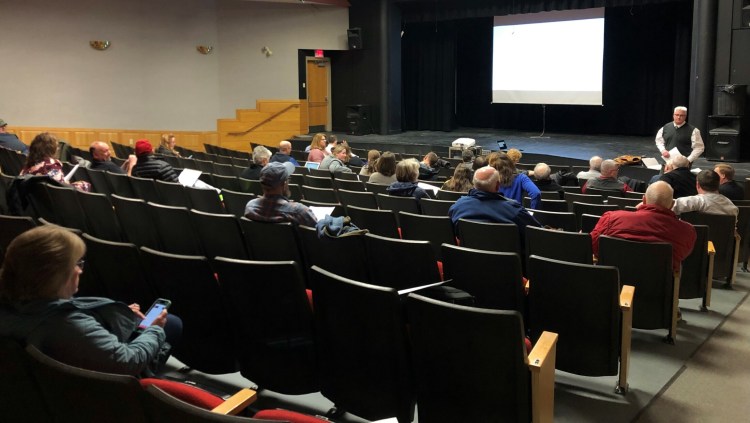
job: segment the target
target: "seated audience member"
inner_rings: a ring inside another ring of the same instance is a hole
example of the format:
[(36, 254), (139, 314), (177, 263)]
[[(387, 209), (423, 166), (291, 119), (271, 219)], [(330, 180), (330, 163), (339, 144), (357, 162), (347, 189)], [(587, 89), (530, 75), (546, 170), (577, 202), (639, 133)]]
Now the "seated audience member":
[(465, 163), (472, 164), (475, 158), (475, 156), (473, 152), (472, 151), (468, 149), (464, 149), (461, 154), (462, 162)]
[(564, 189), (556, 182), (551, 177), (551, 169), (546, 163), (538, 163), (533, 170), (533, 174), (535, 178), (533, 182), (539, 189), (541, 191), (551, 191), (558, 192), (561, 200), (564, 197)]
[(380, 156), (375, 165), (375, 172), (370, 175), (368, 182), (376, 184), (389, 185), (397, 181), (396, 174), (396, 157), (392, 152), (386, 151)]
[(449, 209), (448, 214), (454, 225), (458, 224), (459, 219), (464, 219), (494, 223), (512, 223), (518, 225), (521, 242), (523, 247), (525, 229), (526, 225), (537, 227), (541, 226), (527, 210), (519, 203), (508, 199), (498, 192), (500, 185), (500, 176), (498, 171), (489, 165), (475, 171), (473, 179), (474, 188), (468, 191), (468, 195), (460, 197)]
[(129, 155), (128, 160), (125, 161), (122, 166), (116, 165), (111, 159), (111, 151), (107, 143), (100, 141), (95, 141), (90, 145), (89, 150), (92, 157), (92, 160), (90, 168), (95, 170), (108, 171), (114, 173), (130, 175), (133, 167), (136, 163), (137, 159), (135, 155)]
[(355, 166), (360, 168), (365, 166), (366, 162), (361, 158), (355, 154), (353, 152), (351, 147), (346, 140), (342, 140), (341, 144), (347, 147), (348, 151), (348, 163), (347, 161), (348, 166)]
[(587, 188), (592, 188), (602, 190), (614, 190), (619, 191), (622, 193), (633, 190), (628, 185), (618, 180), (617, 177), (619, 170), (619, 165), (613, 160), (603, 160), (601, 166), (601, 175), (598, 177), (590, 179), (584, 184), (581, 190), (585, 195)]
[(715, 166), (714, 170), (720, 177), (719, 193), (734, 201), (744, 200), (745, 198), (744, 188), (734, 180), (735, 174), (734, 168), (728, 164), (721, 163)]
[(403, 160), (397, 163), (396, 168), (396, 176), (397, 182), (392, 183), (387, 189), (388, 193), (393, 196), (412, 197), (418, 200), (424, 198), (431, 198), (429, 193), (417, 184), (419, 173), (420, 165), (418, 161), (412, 158)]
[(532, 209), (539, 209), (541, 204), (541, 192), (526, 174), (517, 172), (513, 163), (504, 152), (493, 152), (488, 157), (488, 164), (493, 167), (498, 171), (500, 180), (500, 186), (499, 191), (505, 197), (516, 201), (522, 203), (525, 192), (530, 197), (531, 201), (530, 205)]
[(471, 168), (471, 163), (462, 163), (457, 166), (454, 172), (453, 177), (444, 183), (441, 188), (443, 190), (467, 193), (473, 186), (472, 177), (473, 179), (473, 171)]
[(474, 170), (475, 171), (483, 167), (487, 166), (487, 158), (484, 156), (476, 156), (474, 160), (473, 159), (472, 170)]
[(91, 184), (85, 181), (79, 181), (71, 183), (65, 181), (65, 177), (62, 164), (56, 157), (58, 146), (58, 141), (55, 136), (47, 132), (38, 134), (33, 140), (29, 148), (29, 153), (25, 165), (21, 170), (20, 175), (45, 175), (63, 185), (72, 186), (80, 190), (88, 192), (91, 190)]
[(435, 152), (429, 152), (424, 156), (423, 160), (419, 164), (419, 172), (418, 179), (423, 180), (434, 180), (437, 176), (439, 172), (438, 165), (439, 158)]
[(641, 203), (635, 212), (622, 210), (605, 212), (591, 232), (593, 252), (598, 256), (599, 244), (599, 237), (603, 235), (641, 242), (666, 242), (672, 245), (672, 266), (675, 271), (680, 269), (681, 263), (692, 251), (696, 238), (696, 231), (691, 224), (679, 220), (671, 209), (674, 202), (672, 186), (663, 181), (658, 181), (648, 187)]
[(376, 172), (375, 165), (380, 156), (380, 151), (372, 149), (368, 151), (368, 156), (367, 163), (362, 167), (360, 171), (360, 175), (369, 176)]
[(132, 176), (155, 179), (170, 182), (178, 182), (179, 175), (171, 165), (153, 155), (153, 147), (147, 139), (137, 140), (135, 146), (135, 154), (137, 158), (137, 163), (132, 169)]
[(600, 171), (603, 159), (598, 156), (592, 156), (589, 162), (589, 171), (581, 171), (575, 176), (579, 179), (592, 179), (597, 178), (601, 175)]
[(292, 147), (291, 142), (285, 140), (280, 142), (277, 152), (272, 155), (268, 161), (271, 162), (281, 162), (279, 163), (291, 162), (295, 166), (300, 166), (297, 160), (291, 157), (291, 153)]
[(28, 155), (29, 151), (27, 146), (14, 134), (7, 132), (7, 123), (2, 119), (0, 119), (0, 146), (5, 148), (18, 151), (24, 154)]
[(266, 165), (260, 172), (260, 182), (263, 195), (248, 202), (245, 211), (245, 217), (251, 220), (266, 222), (290, 222), (301, 225), (315, 227), (317, 221), (315, 216), (307, 206), (287, 199), (290, 195), (288, 183), (288, 179), (295, 169), (291, 163), (283, 163), (273, 162)]
[(345, 163), (348, 162), (350, 152), (349, 147), (343, 144), (340, 144), (333, 147), (331, 155), (325, 157), (320, 164), (319, 169), (324, 170), (329, 170), (330, 174), (352, 173), (351, 169), (347, 167)]
[(336, 135), (330, 134), (332, 135), (327, 136), (327, 142), (324, 151), (326, 156), (331, 155), (333, 147), (335, 147), (338, 143)]
[(91, 297), (75, 297), (84, 265), (85, 245), (78, 236), (55, 225), (47, 225), (34, 228), (16, 237), (8, 247), (0, 276), (0, 334), (35, 346), (48, 355), (67, 364), (91, 370), (137, 376), (157, 371), (167, 360), (171, 342), (178, 340), (182, 332), (182, 322), (175, 316), (168, 316), (165, 309), (149, 327), (139, 331), (138, 326), (144, 317), (137, 304), (128, 305), (105, 298)]
[(180, 153), (175, 149), (176, 139), (175, 135), (171, 134), (162, 134), (161, 137), (160, 144), (155, 153), (162, 156), (170, 156), (181, 157)]
[(515, 172), (520, 173), (524, 173), (524, 174), (528, 173), (524, 170), (521, 170), (517, 168), (516, 167), (522, 157), (522, 153), (519, 149), (511, 148), (505, 153), (508, 159), (512, 162)]
[(270, 162), (271, 152), (264, 146), (259, 145), (253, 149), (252, 160), (248, 167), (241, 172), (240, 177), (251, 180), (259, 180), (261, 169)]
[(310, 145), (307, 161), (316, 162), (320, 163), (326, 155), (325, 149), (327, 145), (326, 135), (322, 133), (318, 133), (314, 135)]
[(733, 204), (731, 200), (719, 193), (720, 178), (717, 172), (707, 169), (702, 171), (698, 174), (696, 187), (698, 194), (693, 196), (684, 197), (676, 199), (672, 210), (678, 215), (684, 213), (696, 211), (711, 214), (733, 215), (737, 218), (739, 211), (738, 207)]
[(697, 195), (696, 184), (696, 176), (690, 170), (690, 163), (685, 156), (675, 155), (666, 163), (664, 170), (664, 174), (660, 176), (658, 180), (666, 182), (674, 189), (674, 198), (679, 198), (693, 195)]

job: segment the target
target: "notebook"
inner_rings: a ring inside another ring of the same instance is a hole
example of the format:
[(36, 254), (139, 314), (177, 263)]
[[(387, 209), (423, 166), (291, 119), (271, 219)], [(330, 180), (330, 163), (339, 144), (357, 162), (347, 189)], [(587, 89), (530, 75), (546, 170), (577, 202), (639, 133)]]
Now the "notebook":
[(319, 162), (315, 162), (307, 161), (304, 166), (310, 169), (318, 169), (320, 165), (320, 163)]

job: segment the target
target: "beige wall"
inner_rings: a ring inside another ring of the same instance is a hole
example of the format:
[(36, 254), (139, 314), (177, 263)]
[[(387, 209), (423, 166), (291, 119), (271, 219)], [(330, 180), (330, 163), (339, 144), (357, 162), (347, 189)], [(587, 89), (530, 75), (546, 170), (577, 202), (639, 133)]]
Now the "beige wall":
[[(12, 125), (27, 126), (192, 131), (215, 131), (217, 118), (234, 117), (234, 109), (254, 107), (257, 98), (297, 98), (297, 48), (346, 49), (345, 35), (348, 24), (348, 9), (294, 4), (276, 4), (228, 0), (0, 0), (1, 35), (0, 116)], [(93, 50), (87, 43), (94, 39), (108, 39), (112, 46), (104, 52)], [(208, 55), (199, 54), (195, 47), (200, 44), (214, 45), (215, 51)], [(267, 58), (259, 52), (264, 44), (272, 48), (273, 56)]]

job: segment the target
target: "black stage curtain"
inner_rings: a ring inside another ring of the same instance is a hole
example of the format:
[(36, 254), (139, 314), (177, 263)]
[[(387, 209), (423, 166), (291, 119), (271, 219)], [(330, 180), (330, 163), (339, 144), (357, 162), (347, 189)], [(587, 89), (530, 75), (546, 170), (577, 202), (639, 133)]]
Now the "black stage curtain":
[[(689, 93), (690, 55), (692, 23), (692, 4), (683, 2), (670, 2), (640, 6), (612, 7), (605, 9), (605, 26), (603, 100), (604, 106), (575, 106), (553, 105), (546, 107), (546, 131), (551, 132), (636, 135), (653, 134), (663, 124), (670, 121), (673, 106), (687, 104)], [(402, 70), (404, 121), (404, 130), (451, 130), (457, 126), (538, 131), (542, 130), (542, 107), (537, 105), (491, 104), (492, 34), (492, 17), (452, 21), (405, 24), (402, 42)]]

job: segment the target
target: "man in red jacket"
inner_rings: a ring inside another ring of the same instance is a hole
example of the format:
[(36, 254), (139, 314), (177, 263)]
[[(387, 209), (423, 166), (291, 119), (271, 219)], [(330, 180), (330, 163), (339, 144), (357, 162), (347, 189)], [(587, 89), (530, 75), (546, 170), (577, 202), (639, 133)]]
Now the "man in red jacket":
[(672, 244), (672, 260), (673, 270), (679, 270), (681, 263), (692, 251), (696, 238), (696, 231), (691, 224), (679, 220), (671, 209), (674, 204), (672, 187), (665, 182), (659, 181), (650, 185), (643, 197), (643, 201), (635, 212), (627, 211), (612, 211), (604, 213), (591, 233), (593, 250), (594, 254), (598, 256), (599, 237), (604, 235), (642, 242), (666, 242)]

